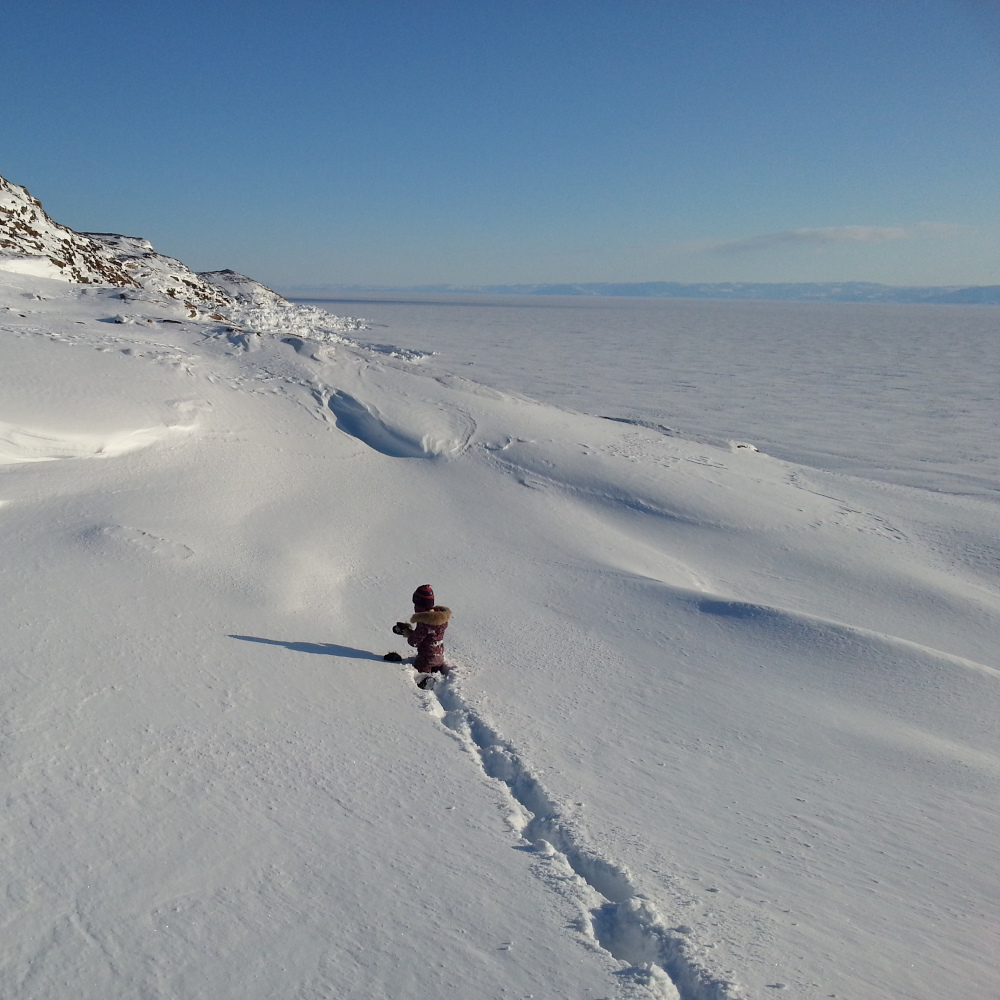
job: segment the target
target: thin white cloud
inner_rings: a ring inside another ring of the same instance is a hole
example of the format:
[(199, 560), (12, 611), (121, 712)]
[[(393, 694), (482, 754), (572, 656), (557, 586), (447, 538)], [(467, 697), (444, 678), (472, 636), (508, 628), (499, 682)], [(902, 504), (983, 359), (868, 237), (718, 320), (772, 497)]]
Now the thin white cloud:
[(923, 222), (910, 226), (878, 226), (856, 225), (816, 228), (802, 228), (758, 235), (738, 240), (726, 241), (701, 241), (677, 247), (683, 252), (723, 255), (739, 255), (785, 248), (808, 247), (820, 249), (835, 244), (848, 243), (877, 244), (895, 241), (953, 237), (967, 231), (967, 227), (945, 223)]

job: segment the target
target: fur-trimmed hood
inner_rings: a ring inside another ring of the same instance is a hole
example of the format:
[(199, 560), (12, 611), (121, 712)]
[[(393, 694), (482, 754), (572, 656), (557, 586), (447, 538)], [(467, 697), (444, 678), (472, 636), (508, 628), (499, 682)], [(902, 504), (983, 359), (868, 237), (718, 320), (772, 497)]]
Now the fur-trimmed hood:
[(451, 617), (451, 613), (450, 609), (444, 606), (436, 605), (432, 610), (423, 612), (414, 613), (410, 619), (410, 623), (438, 626), (448, 623)]

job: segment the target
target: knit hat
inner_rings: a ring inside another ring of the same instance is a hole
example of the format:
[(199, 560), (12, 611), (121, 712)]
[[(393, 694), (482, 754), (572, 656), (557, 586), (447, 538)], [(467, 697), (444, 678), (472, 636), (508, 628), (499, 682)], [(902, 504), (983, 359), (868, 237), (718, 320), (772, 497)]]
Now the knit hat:
[(435, 599), (433, 590), (430, 585), (425, 584), (417, 588), (412, 596), (413, 605), (416, 612), (422, 612), (429, 611), (435, 606)]

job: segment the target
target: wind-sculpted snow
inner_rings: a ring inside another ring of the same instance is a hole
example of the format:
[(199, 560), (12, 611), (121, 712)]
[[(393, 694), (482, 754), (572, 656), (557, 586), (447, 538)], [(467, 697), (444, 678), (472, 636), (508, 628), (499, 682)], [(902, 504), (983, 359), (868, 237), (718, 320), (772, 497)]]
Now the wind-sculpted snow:
[(815, 616), (798, 614), (790, 611), (739, 601), (715, 599), (707, 599), (699, 602), (699, 609), (705, 613), (724, 618), (733, 619), (759, 629), (789, 633), (800, 630), (820, 629), (839, 634), (846, 640), (866, 639), (884, 643), (889, 646), (926, 656), (941, 663), (976, 671), (994, 679), (1000, 679), (1000, 669), (901, 638)]
[(438, 407), (431, 413), (414, 408), (410, 429), (394, 425), (374, 406), (366, 404), (345, 392), (338, 390), (331, 396), (329, 405), (336, 417), (337, 426), (347, 434), (357, 438), (374, 450), (390, 457), (405, 458), (427, 458), (458, 455), (465, 448), (475, 426), (474, 421), (460, 411), (447, 407)]
[(50, 431), (15, 426), (0, 422), (0, 465), (84, 458), (112, 458), (153, 445), (190, 428), (178, 425), (141, 428), (107, 434), (54, 433)]
[(330, 407), (336, 416), (338, 427), (346, 433), (357, 438), (374, 450), (390, 457), (403, 458), (430, 458), (432, 453), (425, 449), (420, 441), (403, 431), (391, 426), (382, 418), (377, 409), (366, 405), (347, 393), (336, 391), (330, 399)]
[[(712, 1000), (759, 997), (950, 1000), (989, 995), (996, 978), (989, 951), (1000, 891), (993, 862), (1000, 783), (996, 507), (990, 495), (916, 489), (781, 460), (759, 429), (687, 435), (676, 421), (587, 401), (582, 379), (608, 371), (605, 327), (524, 340), (506, 356), (510, 376), (572, 356), (576, 411), (537, 401), (426, 351), (410, 350), (394, 329), (368, 343), (363, 321), (317, 314), (232, 271), (193, 276), (227, 303), (218, 309), (166, 284), (191, 274), (136, 239), (106, 236), (102, 252), (142, 273), (141, 288), (0, 272), (0, 605), (0, 734), (5, 766), (2, 996), (17, 1000), (237, 997), (402, 1000), (533, 997)], [(412, 652), (388, 628), (410, 613), (409, 594), (425, 581), (453, 611), (445, 646), (456, 673), (433, 692), (415, 690), (411, 669), (382, 661), (385, 651)], [(53, 268), (46, 244), (5, 259)], [(802, 387), (775, 384), (774, 397), (793, 401)]]

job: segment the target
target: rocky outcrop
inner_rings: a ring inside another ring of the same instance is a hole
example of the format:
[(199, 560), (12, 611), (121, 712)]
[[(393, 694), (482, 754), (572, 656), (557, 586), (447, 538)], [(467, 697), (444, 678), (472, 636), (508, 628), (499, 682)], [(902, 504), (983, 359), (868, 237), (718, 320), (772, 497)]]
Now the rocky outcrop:
[(232, 299), (223, 288), (195, 273), (179, 261), (156, 252), (149, 241), (142, 238), (103, 233), (80, 234), (102, 246), (114, 261), (121, 266), (139, 287), (165, 296), (187, 305), (189, 309), (208, 308), (223, 309), (232, 305)]
[(233, 270), (227, 269), (218, 271), (200, 272), (199, 277), (224, 290), (232, 300), (247, 306), (279, 306), (289, 304), (283, 296), (257, 281)]
[[(312, 306), (293, 304), (262, 284), (232, 270), (195, 273), (178, 260), (156, 252), (147, 239), (108, 233), (80, 233), (50, 219), (39, 201), (24, 188), (0, 177), (0, 275), (5, 271), (87, 285), (122, 288), (121, 297), (178, 306), (180, 316), (227, 324), (220, 328), (233, 340), (246, 346), (254, 334), (265, 334), (304, 341), (335, 343), (343, 341), (343, 333), (367, 328), (363, 320), (336, 316)], [(408, 354), (382, 345), (371, 345), (371, 349), (400, 357)]]
[(0, 177), (0, 270), (25, 273), (77, 283), (140, 289), (159, 294), (182, 304), (193, 317), (201, 311), (225, 309), (233, 304), (225, 289), (197, 275), (179, 261), (156, 252), (148, 241), (141, 238), (105, 233), (79, 233), (51, 219), (40, 204), (25, 188)]
[(123, 287), (140, 287), (139, 282), (104, 244), (53, 221), (43, 209), (41, 203), (24, 188), (0, 177), (0, 270), (22, 272), (84, 284), (99, 284)]

